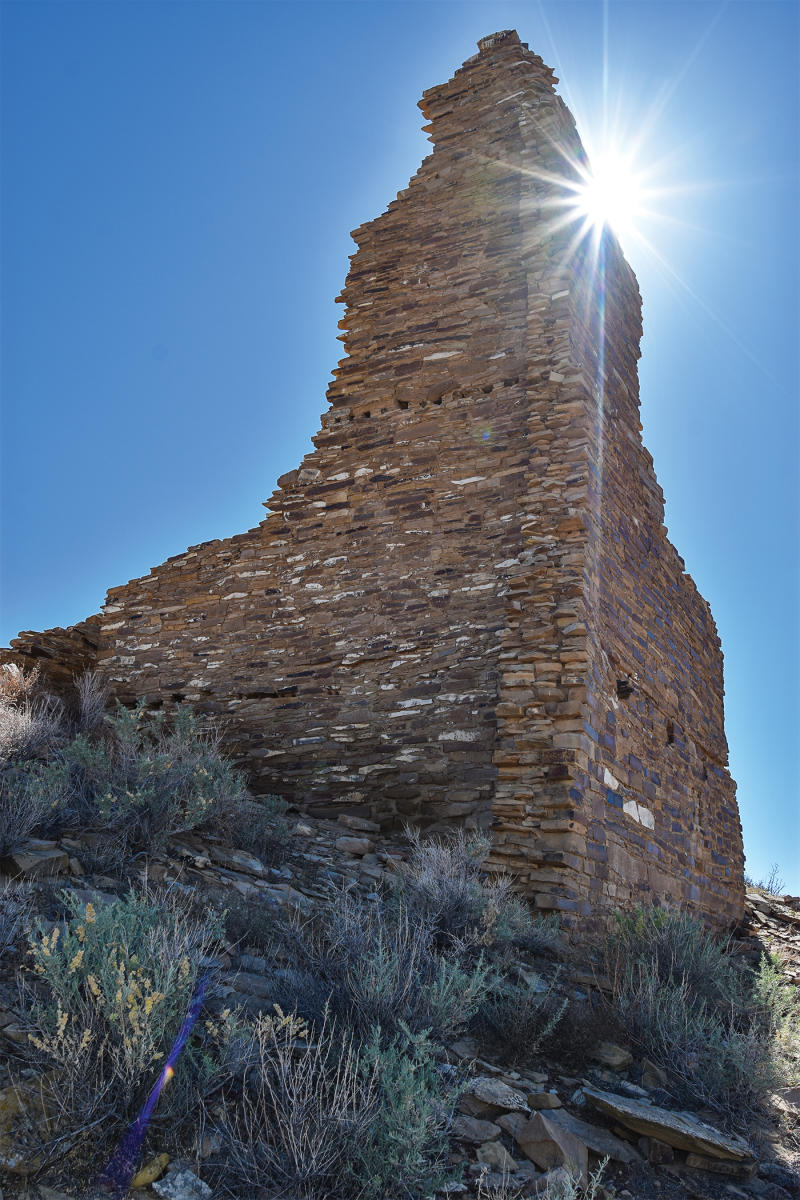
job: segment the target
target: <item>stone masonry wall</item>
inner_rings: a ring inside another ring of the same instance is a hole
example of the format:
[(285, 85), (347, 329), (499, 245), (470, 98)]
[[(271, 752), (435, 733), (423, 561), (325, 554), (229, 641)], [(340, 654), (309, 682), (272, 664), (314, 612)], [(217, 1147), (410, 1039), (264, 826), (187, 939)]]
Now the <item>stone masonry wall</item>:
[(55, 628), (40, 633), (31, 631), (21, 633), (12, 641), (10, 649), (0, 649), (0, 667), (6, 663), (13, 663), (27, 670), (39, 670), (50, 689), (61, 694), (69, 693), (73, 688), (75, 678), (96, 666), (99, 635), (99, 616), (93, 616), (78, 624), (65, 629)]
[(226, 720), (231, 746), (260, 790), (280, 792), (314, 811), (360, 813), (388, 827), (409, 819), (434, 828), (457, 822), (493, 828), (493, 864), (511, 869), (541, 908), (558, 908), (573, 921), (609, 906), (649, 897), (689, 903), (719, 921), (739, 916), (743, 897), (741, 838), (723, 728), (721, 654), (711, 615), (665, 535), (662, 496), (639, 433), (637, 371), (641, 326), (639, 288), (613, 237), (579, 239), (564, 210), (565, 186), (584, 157), (571, 116), (555, 93), (553, 73), (509, 31), (482, 40), (478, 54), (421, 101), (434, 150), (384, 214), (353, 232), (357, 246), (342, 296), (344, 350), (311, 455), (280, 480), (263, 523), (243, 535), (194, 547), (133, 582), (111, 590), (100, 620), (97, 666), (121, 698), (159, 704), (185, 699)]
[[(743, 857), (735, 788), (727, 769), (721, 648), (711, 614), (665, 533), (663, 496), (640, 436), (637, 368), (641, 330), (641, 304), (635, 279), (613, 238), (589, 238), (579, 253), (572, 253), (570, 349), (559, 370), (550, 412), (571, 401), (588, 436), (580, 466), (571, 476), (573, 511), (585, 531), (582, 586), (552, 608), (550, 654), (540, 632), (519, 618), (514, 635), (511, 687), (498, 710), (504, 746), (495, 756), (501, 771), (494, 809), (505, 817), (497, 836), (495, 858), (526, 881), (541, 905), (584, 916), (600, 907), (651, 899), (697, 906), (720, 921), (740, 919)], [(537, 555), (540, 574), (550, 574), (564, 541), (542, 539)], [(542, 711), (553, 714), (552, 735), (539, 750), (530, 717)], [(519, 661), (530, 661), (528, 692), (519, 683)], [(522, 586), (526, 611), (541, 584)]]

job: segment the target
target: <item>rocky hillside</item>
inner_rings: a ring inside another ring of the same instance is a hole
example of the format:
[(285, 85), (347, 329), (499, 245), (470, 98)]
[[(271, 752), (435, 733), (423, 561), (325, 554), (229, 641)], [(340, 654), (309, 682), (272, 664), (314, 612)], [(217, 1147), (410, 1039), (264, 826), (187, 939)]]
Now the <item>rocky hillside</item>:
[(378, 1200), (383, 1196), (571, 1200), (581, 1195), (666, 1200), (800, 1196), (800, 1079), (797, 1075), (797, 985), (800, 969), (800, 897), (749, 894), (746, 920), (728, 946), (716, 944), (690, 916), (646, 910), (621, 918), (607, 938), (581, 942), (530, 913), (503, 881), (483, 874), (480, 838), (386, 840), (370, 822), (344, 813), (334, 823), (252, 799), (205, 733), (100, 711), (90, 720), (51, 710), (52, 728), (21, 751), (18, 719), (0, 777), (0, 1163), (2, 1199), (122, 1196), (184, 1200), (217, 1197)]

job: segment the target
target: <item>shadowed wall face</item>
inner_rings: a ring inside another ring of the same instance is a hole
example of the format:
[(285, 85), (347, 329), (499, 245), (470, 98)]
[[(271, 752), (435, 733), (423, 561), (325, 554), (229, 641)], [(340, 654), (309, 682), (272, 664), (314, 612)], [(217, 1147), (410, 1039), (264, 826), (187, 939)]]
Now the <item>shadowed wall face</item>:
[[(571, 116), (553, 90), (553, 74), (513, 33), (483, 39), (477, 55), (421, 102), (435, 150), (383, 215), (353, 232), (358, 247), (342, 294), (344, 350), (311, 455), (280, 480), (261, 525), (230, 540), (202, 544), (110, 593), (99, 624), (97, 666), (121, 697), (163, 704), (184, 699), (227, 720), (231, 746), (261, 791), (277, 791), (316, 811), (357, 810), (387, 826), (408, 818), (433, 827), (458, 822), (494, 828), (494, 863), (512, 869), (540, 906), (576, 917), (639, 897), (691, 902), (719, 920), (738, 915), (741, 903), (742, 847), (722, 723), (721, 657), (712, 618), (665, 535), (661, 494), (639, 434), (636, 363), (641, 332), (639, 290), (613, 239), (588, 248), (553, 218), (563, 211), (564, 182), (583, 155)], [(35, 646), (35, 637), (14, 642), (18, 653)]]

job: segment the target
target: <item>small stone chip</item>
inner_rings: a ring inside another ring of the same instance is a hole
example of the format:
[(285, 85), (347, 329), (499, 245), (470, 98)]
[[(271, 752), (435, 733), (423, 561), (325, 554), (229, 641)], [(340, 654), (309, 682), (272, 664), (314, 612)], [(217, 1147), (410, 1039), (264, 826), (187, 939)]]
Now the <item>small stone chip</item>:
[(170, 1174), (161, 1180), (153, 1183), (152, 1187), (155, 1192), (165, 1200), (210, 1200), (213, 1194), (211, 1187), (200, 1179), (192, 1172), (188, 1170), (180, 1170)]

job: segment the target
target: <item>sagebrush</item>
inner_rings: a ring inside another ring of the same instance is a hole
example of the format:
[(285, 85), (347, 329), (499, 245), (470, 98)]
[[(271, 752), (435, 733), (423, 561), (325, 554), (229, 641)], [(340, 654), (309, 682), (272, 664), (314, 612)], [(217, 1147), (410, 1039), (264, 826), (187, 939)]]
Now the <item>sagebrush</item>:
[(798, 1011), (796, 991), (784, 982), (776, 965), (765, 958), (756, 972), (730, 954), (728, 944), (707, 931), (699, 920), (688, 913), (651, 907), (618, 917), (605, 946), (606, 970), (611, 980), (615, 1017), (635, 1045), (665, 1071), (672, 1091), (680, 1101), (706, 1105), (727, 1116), (750, 1112), (785, 1075), (788, 1061), (795, 1052)]
[[(32, 980), (27, 993), (28, 1057), (49, 1078), (51, 1127), (39, 1150), (44, 1162), (69, 1154), (81, 1173), (101, 1160), (135, 1116), (154, 1082), (186, 1013), (208, 956), (217, 948), (221, 931), (219, 918), (209, 913), (203, 920), (189, 914), (180, 900), (171, 894), (130, 895), (104, 904), (85, 903), (71, 893), (63, 893), (64, 919), (48, 927), (39, 918), (29, 939)], [(210, 1062), (198, 1046), (188, 1046), (179, 1057), (171, 1087), (166, 1090), (153, 1128), (161, 1138), (175, 1136), (197, 1108), (206, 1083)]]
[(472, 1026), (505, 1061), (517, 1066), (531, 1062), (554, 1035), (568, 1008), (569, 1002), (559, 989), (559, 972), (555, 971), (548, 981), (540, 977), (498, 978), (483, 999)]
[(277, 1017), (258, 1018), (245, 1045), (238, 1050), (241, 1062), (238, 1098), (231, 1103), (224, 1128), (224, 1181), (238, 1195), (251, 1197), (255, 1186), (265, 1187), (300, 1200), (323, 1200), (334, 1195), (342, 1200), (382, 1200), (388, 1193), (411, 1198), (430, 1195), (445, 1179), (446, 1133), (457, 1093), (454, 1085), (435, 1068), (433, 1050), (426, 1036), (405, 1030), (387, 1041), (376, 1027), (368, 1041), (360, 1046), (350, 1030), (338, 1027), (326, 1012), (316, 1030), (279, 1012)]
[(482, 867), (490, 847), (490, 839), (482, 833), (459, 830), (448, 835), (424, 838), (420, 833), (409, 828), (405, 831), (411, 848), (395, 882), (395, 898), (412, 921), (424, 922), (440, 945), (487, 950), (496, 959), (520, 948), (541, 952), (551, 949), (557, 940), (559, 931), (557, 917), (534, 918), (524, 900), (515, 895), (510, 876), (486, 875)]
[[(131, 710), (120, 705), (99, 722), (98, 692), (92, 687), (83, 692), (79, 720), (83, 730), (54, 746), (45, 761), (30, 760), (3, 778), (0, 804), (11, 819), (16, 813), (29, 814), (25, 821), (9, 819), (8, 826), (17, 838), (47, 825), (62, 830), (93, 831), (94, 864), (105, 870), (125, 868), (138, 853), (164, 850), (168, 836), (202, 826), (233, 829), (247, 794), (242, 776), (221, 753), (218, 732), (203, 725), (189, 707), (178, 707), (169, 719), (161, 712), (149, 712), (141, 703)], [(257, 828), (264, 838), (264, 823), (272, 814), (263, 806), (261, 822), (240, 823), (246, 829)]]
[(297, 928), (294, 941), (295, 971), (283, 981), (299, 984), (298, 994), (289, 1001), (312, 1019), (318, 1019), (321, 1006), (328, 1005), (335, 1017), (366, 1039), (374, 1026), (394, 1035), (405, 1025), (413, 1034), (427, 1031), (440, 1040), (461, 1031), (475, 1014), (494, 974), (484, 957), (465, 958), (439, 944), (433, 929), (419, 918), (413, 920), (401, 905), (384, 906), (346, 888), (332, 895), (330, 904), (315, 920)]

